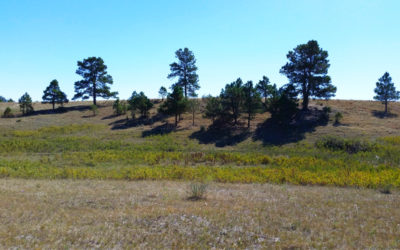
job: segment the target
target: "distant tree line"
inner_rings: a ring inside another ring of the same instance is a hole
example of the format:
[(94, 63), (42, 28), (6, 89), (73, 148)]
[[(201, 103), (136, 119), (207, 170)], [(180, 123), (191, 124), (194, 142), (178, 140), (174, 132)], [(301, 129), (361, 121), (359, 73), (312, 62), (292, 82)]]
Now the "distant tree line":
[[(279, 124), (287, 124), (299, 111), (308, 112), (310, 99), (315, 98), (329, 99), (334, 96), (337, 90), (328, 74), (329, 67), (328, 52), (322, 49), (314, 39), (304, 44), (300, 44), (287, 54), (287, 63), (280, 69), (280, 73), (288, 77), (288, 83), (279, 88), (275, 84), (271, 84), (269, 78), (265, 75), (256, 85), (251, 81), (244, 82), (240, 78), (226, 85), (217, 97), (205, 96), (206, 101), (204, 111), (204, 116), (212, 120), (214, 125), (221, 125), (230, 124), (235, 126), (243, 116), (249, 128), (257, 113), (270, 112), (271, 118)], [(106, 65), (101, 57), (90, 57), (76, 63), (78, 67), (75, 73), (83, 78), (75, 83), (75, 94), (71, 100), (81, 99), (85, 100), (92, 98), (93, 106), (97, 105), (97, 98), (117, 98), (112, 107), (116, 115), (123, 115), (130, 111), (132, 118), (148, 118), (150, 109), (155, 105), (143, 92), (134, 91), (128, 101), (117, 99), (118, 92), (111, 91), (110, 87), (113, 83), (113, 77), (108, 74)], [(197, 92), (200, 88), (195, 55), (187, 48), (176, 50), (175, 55), (177, 61), (170, 64), (170, 72), (166, 78), (176, 80), (170, 88), (170, 92), (162, 85), (158, 93), (162, 101), (157, 111), (161, 114), (173, 116), (177, 127), (183, 113), (188, 112), (192, 113), (192, 123), (195, 124), (195, 112), (200, 109), (200, 104), (196, 98)], [(375, 91), (376, 95), (374, 99), (381, 101), (385, 106), (385, 115), (388, 111), (388, 103), (400, 99), (400, 92), (395, 87), (390, 76), (387, 72), (377, 81)], [(66, 94), (61, 90), (57, 80), (53, 80), (44, 91), (42, 101), (51, 104), (54, 111), (57, 104), (61, 106), (69, 101)], [(27, 92), (19, 99), (20, 109), (24, 116), (33, 112), (32, 100)], [(0, 102), (9, 102), (13, 100), (0, 96)], [(297, 106), (301, 99), (301, 111)]]

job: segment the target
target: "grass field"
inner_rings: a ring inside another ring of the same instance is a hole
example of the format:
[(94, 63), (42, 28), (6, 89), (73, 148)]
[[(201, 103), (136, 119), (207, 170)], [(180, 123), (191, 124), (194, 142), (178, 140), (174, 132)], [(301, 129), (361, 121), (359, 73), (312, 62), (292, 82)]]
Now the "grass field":
[(309, 187), (285, 185), (255, 184), (211, 184), (208, 189), (207, 199), (195, 202), (187, 200), (187, 183), (159, 181), (155, 182), (143, 181), (138, 182), (85, 180), (81, 181), (63, 180), (27, 180), (3, 179), (0, 183), (0, 248), (20, 247), (25, 248), (115, 248), (214, 248), (264, 248), (287, 249), (331, 248), (352, 249), (398, 249), (400, 245), (400, 194), (387, 195), (368, 189)]
[[(77, 102), (66, 104), (64, 113), (55, 113), (49, 110), (50, 105), (34, 104), (36, 112), (31, 116), (0, 119), (0, 248), (10, 248), (16, 246), (45, 248), (60, 247), (71, 248), (152, 247), (197, 248), (212, 247), (223, 248), (244, 247), (303, 248), (399, 248), (400, 214), (399, 202), (400, 170), (400, 103), (390, 103), (390, 117), (382, 117), (380, 102), (331, 100), (312, 102), (312, 107), (319, 110), (328, 105), (331, 109), (330, 118), (322, 122), (306, 117), (300, 125), (286, 131), (268, 124), (269, 113), (259, 114), (248, 130), (243, 119), (243, 125), (216, 130), (209, 127), (211, 122), (198, 113), (193, 127), (190, 114), (185, 114), (175, 130), (172, 118), (156, 115), (157, 104), (151, 111), (151, 120), (133, 122), (128, 116), (113, 116), (112, 101), (100, 102), (99, 115), (93, 116), (88, 102)], [(190, 182), (210, 182), (206, 200), (188, 201), (186, 190)], [(0, 112), (11, 105), (17, 115), (18, 104), (0, 103)], [(343, 113), (343, 121), (338, 125), (333, 122), (335, 112)]]
[[(54, 113), (48, 110), (48, 105), (35, 104), (36, 113), (32, 116), (0, 119), (2, 132), (0, 143), (1, 156), (0, 165), (0, 177), (59, 179), (63, 178), (84, 179), (170, 180), (199, 180), (210, 179), (217, 182), (240, 183), (286, 183), (306, 185), (322, 185), (379, 188), (387, 186), (400, 187), (400, 143), (399, 130), (400, 123), (396, 113), (400, 111), (397, 103), (391, 105), (392, 117), (380, 119), (378, 110), (382, 105), (376, 102), (348, 101), (318, 101), (313, 103), (314, 107), (321, 109), (325, 106), (330, 106), (332, 110), (331, 117), (336, 112), (342, 112), (345, 118), (339, 126), (333, 124), (332, 118), (324, 123), (316, 122), (308, 123), (295, 129), (281, 131), (262, 123), (268, 119), (268, 113), (259, 115), (253, 122), (252, 128), (248, 129), (239, 127), (216, 130), (209, 129), (210, 121), (202, 118), (201, 113), (197, 114), (196, 126), (192, 126), (190, 116), (186, 114), (177, 129), (167, 123), (170, 118), (157, 116), (155, 107), (151, 112), (151, 120), (134, 123), (125, 116), (114, 117), (111, 107), (111, 102), (103, 102), (97, 116), (92, 116), (87, 103), (79, 103), (67, 104), (65, 113)], [(326, 136), (331, 136), (335, 141), (327, 141)], [(2, 104), (2, 108), (9, 104)]]

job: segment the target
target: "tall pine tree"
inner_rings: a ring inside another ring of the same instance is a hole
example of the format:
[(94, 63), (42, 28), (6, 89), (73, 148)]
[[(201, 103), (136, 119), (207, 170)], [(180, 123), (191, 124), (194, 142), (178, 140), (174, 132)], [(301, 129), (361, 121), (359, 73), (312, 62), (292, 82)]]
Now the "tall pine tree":
[(178, 86), (182, 88), (184, 92), (186, 98), (189, 96), (193, 97), (197, 96), (196, 92), (200, 87), (198, 83), (199, 78), (196, 72), (197, 71), (196, 60), (194, 54), (187, 48), (177, 50), (175, 54), (178, 61), (170, 64), (170, 68), (171, 72), (168, 76), (169, 79), (178, 77), (178, 81), (172, 86)]
[(331, 78), (327, 75), (329, 66), (330, 66), (328, 58), (328, 52), (320, 48), (317, 41), (312, 40), (305, 44), (299, 45), (287, 54), (288, 63), (281, 68), (280, 73), (286, 75), (290, 81), (289, 85), (291, 85), (295, 88), (296, 92), (302, 96), (303, 100), (302, 107), (303, 105), (303, 110), (308, 110), (309, 101), (311, 97), (324, 98), (329, 98), (335, 95), (336, 91), (336, 87), (331, 84)]
[(78, 75), (82, 76), (83, 80), (75, 82), (75, 91), (76, 93), (72, 100), (81, 99), (86, 100), (93, 96), (93, 104), (97, 106), (97, 97), (106, 98), (116, 97), (117, 92), (111, 92), (109, 85), (113, 84), (113, 80), (111, 76), (107, 72), (107, 67), (104, 63), (103, 59), (99, 57), (90, 57), (86, 59), (77, 62), (78, 68), (76, 72)]
[(383, 76), (380, 78), (376, 84), (376, 87), (374, 91), (375, 91), (376, 95), (373, 99), (380, 101), (384, 104), (385, 104), (385, 114), (387, 114), (388, 110), (388, 102), (391, 101), (395, 101), (399, 99), (400, 99), (400, 92), (395, 90), (396, 89), (388, 72), (385, 72)]

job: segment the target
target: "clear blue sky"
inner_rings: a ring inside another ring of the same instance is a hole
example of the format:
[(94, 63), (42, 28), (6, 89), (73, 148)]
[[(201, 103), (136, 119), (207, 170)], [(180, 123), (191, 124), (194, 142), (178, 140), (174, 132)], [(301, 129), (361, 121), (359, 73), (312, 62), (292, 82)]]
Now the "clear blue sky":
[(160, 85), (170, 86), (173, 82), (167, 79), (170, 64), (175, 60), (174, 53), (179, 48), (188, 47), (196, 55), (201, 88), (198, 94), (218, 94), (225, 85), (239, 77), (256, 82), (266, 75), (279, 86), (287, 83), (287, 78), (278, 72), (286, 61), (286, 53), (297, 45), (312, 39), (317, 40), (322, 48), (328, 51), (331, 64), (329, 73), (338, 89), (336, 99), (372, 99), (375, 83), (387, 70), (391, 75), (396, 86), (400, 90), (400, 0), (342, 0), (338, 1), (304, 0), (249, 1), (239, 0), (158, 1), (62, 0), (5, 0), (0, 2), (0, 95), (17, 100), (26, 90), (36, 100), (41, 100), (42, 92), (52, 79), (57, 79), (70, 99), (74, 93), (74, 81), (81, 79), (75, 73), (77, 61), (90, 56), (99, 56), (103, 58), (115, 82), (111, 89), (119, 92), (122, 99), (128, 98), (133, 90), (143, 91), (150, 97), (156, 97)]

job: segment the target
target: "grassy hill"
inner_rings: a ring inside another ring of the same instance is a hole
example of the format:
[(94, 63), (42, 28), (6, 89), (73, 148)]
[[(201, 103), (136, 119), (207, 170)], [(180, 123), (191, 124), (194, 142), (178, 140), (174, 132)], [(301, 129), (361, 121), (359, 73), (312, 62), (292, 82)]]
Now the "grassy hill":
[[(324, 126), (316, 126), (305, 132), (305, 139), (311, 140), (324, 135), (335, 135), (347, 137), (351, 137), (364, 136), (373, 138), (396, 135), (400, 135), (400, 103), (391, 103), (389, 106), (391, 116), (383, 118), (383, 106), (380, 102), (372, 101), (332, 100), (327, 101), (321, 100), (311, 102), (311, 107), (321, 108), (328, 105), (332, 110), (330, 122)], [(112, 108), (112, 101), (103, 101), (99, 103), (99, 114), (93, 117), (90, 108), (91, 102), (72, 102), (64, 105), (67, 112), (61, 113), (55, 113), (51, 111), (51, 105), (38, 103), (34, 103), (35, 114), (30, 116), (5, 119), (0, 119), (0, 127), (7, 130), (9, 129), (24, 130), (37, 129), (49, 126), (64, 126), (74, 124), (97, 124), (107, 126), (110, 130), (110, 135), (115, 130), (122, 130), (131, 133), (138, 133), (161, 126), (168, 120), (173, 125), (173, 118), (162, 117), (162, 119), (157, 118), (157, 105), (149, 112), (154, 121), (147, 125), (138, 125), (124, 126), (126, 115), (120, 116), (114, 116)], [(180, 123), (176, 133), (181, 134), (198, 131), (201, 126), (209, 126), (211, 121), (202, 117), (202, 109), (196, 115), (196, 124), (192, 127), (191, 114), (187, 114), (183, 115), (183, 119)], [(258, 114), (252, 123), (251, 130), (253, 133), (269, 116), (268, 112), (263, 114)], [(6, 107), (11, 107), (16, 115), (19, 115), (19, 107), (17, 103), (0, 103), (0, 113), (3, 113)], [(337, 112), (343, 113), (343, 120), (341, 126), (333, 126), (333, 115)], [(243, 126), (245, 126), (245, 120), (243, 120)]]
[[(391, 117), (381, 118), (382, 105), (376, 101), (312, 101), (314, 111), (327, 106), (332, 107), (329, 120), (320, 121), (311, 114), (304, 114), (298, 126), (287, 129), (271, 126), (268, 113), (257, 115), (249, 130), (242, 126), (214, 130), (209, 128), (210, 122), (199, 112), (193, 127), (190, 114), (185, 114), (177, 129), (172, 126), (173, 118), (158, 116), (154, 107), (149, 121), (133, 121), (125, 116), (113, 116), (112, 101), (101, 102), (98, 115), (93, 117), (89, 102), (75, 102), (67, 104), (63, 113), (49, 111), (50, 105), (34, 104), (36, 112), (31, 116), (0, 119), (0, 228), (0, 248), (22, 247), (29, 248), (189, 248), (274, 248), (278, 249), (331, 248), (357, 249), (362, 248), (400, 248), (399, 238), (400, 136), (400, 103), (390, 104)], [(195, 201), (187, 199), (192, 194), (189, 183), (208, 183), (206, 198)], [(333, 118), (336, 112), (344, 113), (341, 125), (334, 125)], [(0, 113), (9, 105), (16, 111), (18, 104), (0, 103)]]
[[(190, 114), (183, 115), (178, 127), (173, 126), (173, 118), (157, 115), (157, 106), (151, 110), (150, 119), (135, 121), (126, 116), (114, 116), (111, 101), (100, 102), (99, 115), (93, 116), (88, 102), (74, 102), (66, 105), (63, 113), (55, 113), (48, 109), (50, 105), (34, 104), (35, 113), (31, 116), (0, 119), (0, 127), (3, 135), (0, 141), (2, 159), (0, 163), (0, 176), (46, 178), (144, 179), (190, 180), (211, 179), (220, 182), (240, 182), (244, 183), (259, 182), (351, 186), (377, 188), (388, 185), (400, 187), (400, 128), (399, 116), (400, 106), (397, 102), (391, 105), (391, 117), (381, 118), (382, 105), (376, 102), (362, 101), (333, 101), (313, 101), (312, 106), (313, 112), (304, 115), (296, 126), (285, 129), (269, 124), (269, 113), (259, 114), (248, 130), (245, 125), (233, 127), (228, 126), (221, 129), (210, 128), (211, 120), (204, 119), (199, 111), (193, 127)], [(330, 118), (323, 121), (313, 114), (327, 106), (331, 108)], [(334, 125), (332, 118), (337, 111), (343, 113), (344, 117), (340, 125)], [(0, 111), (10, 104), (4, 102), (0, 107)], [(12, 108), (16, 109), (18, 104), (13, 104)]]

